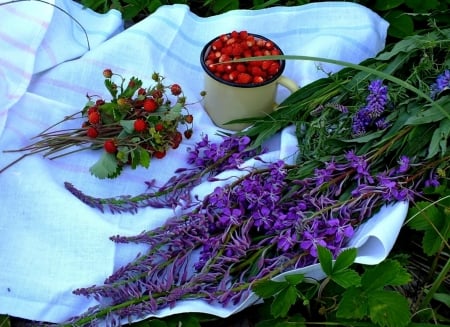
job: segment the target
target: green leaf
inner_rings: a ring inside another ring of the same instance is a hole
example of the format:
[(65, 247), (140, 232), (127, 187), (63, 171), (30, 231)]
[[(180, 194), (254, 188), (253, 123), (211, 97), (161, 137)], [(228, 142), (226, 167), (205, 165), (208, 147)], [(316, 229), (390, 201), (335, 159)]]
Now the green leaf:
[(0, 327), (10, 327), (11, 325), (11, 323), (8, 315), (0, 315)]
[(286, 317), (292, 305), (294, 305), (299, 297), (299, 293), (295, 286), (289, 285), (276, 295), (272, 303), (271, 308), (271, 312), (272, 316), (276, 318), (281, 317)]
[[(436, 106), (431, 106), (426, 109), (415, 114), (410, 117), (405, 123), (405, 125), (420, 125), (433, 122), (436, 122), (448, 117), (449, 113), (447, 113)], [(445, 108), (450, 105), (450, 97), (446, 97), (438, 100), (436, 102), (440, 107)]]
[(345, 269), (347, 270), (342, 270), (337, 272), (333, 272), (331, 276), (331, 280), (332, 280), (339, 285), (344, 288), (348, 288), (352, 286), (360, 286), (361, 284), (361, 278), (359, 274), (355, 271), (350, 269)]
[(440, 213), (438, 208), (431, 203), (424, 201), (419, 201), (421, 202), (416, 202), (414, 206), (409, 209), (408, 215), (413, 218), (409, 220), (407, 225), (411, 228), (420, 231), (424, 231), (430, 229), (431, 225), (432, 217), (437, 217)]
[(120, 124), (124, 129), (124, 131), (128, 134), (132, 134), (134, 131), (134, 124), (135, 120), (122, 120), (121, 119)]
[(166, 327), (168, 326), (166, 322), (164, 320), (158, 319), (153, 319), (146, 321), (148, 327)]
[(292, 274), (290, 275), (285, 275), (284, 277), (287, 282), (291, 285), (295, 286), (304, 281), (304, 275), (302, 274)]
[(400, 327), (407, 326), (409, 323), (411, 318), (411, 314), (409, 310), (409, 305), (407, 299), (399, 293), (394, 291), (376, 290), (377, 291), (370, 292), (368, 296), (369, 314), (371, 320), (379, 326), (386, 327)]
[[(182, 104), (178, 102), (172, 107), (168, 110), (161, 116), (161, 120), (165, 121), (169, 121), (176, 120), (180, 115), (183, 108), (183, 106)], [(163, 106), (159, 107), (162, 108), (163, 108)]]
[(450, 221), (445, 212), (445, 205), (442, 209), (434, 204), (423, 201), (416, 203), (416, 206), (410, 208), (408, 215), (413, 218), (408, 221), (408, 226), (414, 230), (423, 231), (424, 235), (422, 241), (422, 246), (424, 253), (430, 256), (435, 254), (441, 247), (444, 240), (446, 241), (450, 236)]
[(333, 262), (332, 261), (333, 259), (331, 251), (325, 247), (319, 245), (317, 248), (318, 256), (320, 264), (324, 273), (328, 276), (332, 275), (333, 270), (332, 266)]
[(413, 19), (405, 11), (397, 10), (393, 10), (389, 12), (383, 17), (390, 23), (388, 30), (388, 34), (393, 37), (402, 38), (412, 35), (414, 31), (414, 26)]
[(439, 1), (437, 0), (429, 0), (425, 1), (421, 0), (406, 0), (405, 3), (408, 7), (412, 9), (415, 13), (419, 13), (421, 12), (426, 13), (433, 10), (438, 8), (439, 6)]
[(333, 273), (334, 273), (345, 270), (353, 264), (356, 258), (357, 254), (357, 249), (355, 248), (348, 248), (341, 252), (337, 257), (333, 266)]
[(288, 282), (281, 281), (283, 282), (278, 282), (270, 280), (265, 280), (267, 281), (259, 281), (254, 284), (252, 288), (253, 292), (260, 297), (264, 299), (274, 296), (282, 290), (289, 286)]
[(373, 267), (368, 268), (362, 275), (361, 284), (363, 288), (369, 292), (376, 290), (381, 289), (389, 285), (394, 286), (407, 284), (411, 278), (407, 271), (402, 267), (398, 261), (388, 259)]
[(441, 156), (445, 155), (447, 151), (447, 139), (450, 134), (450, 120), (441, 120), (440, 125), (434, 132), (430, 142), (427, 159), (434, 157), (439, 152), (441, 152)]
[(150, 159), (151, 157), (148, 151), (145, 149), (141, 147), (138, 149), (140, 149), (139, 153), (140, 165), (146, 168), (148, 168), (150, 165)]
[(444, 293), (436, 293), (433, 295), (433, 299), (440, 302), (444, 304), (449, 308), (450, 308), (450, 294)]
[(116, 177), (120, 169), (119, 164), (118, 166), (117, 160), (114, 154), (106, 153), (108, 152), (103, 152), (102, 156), (99, 159), (90, 169), (91, 174), (101, 179), (107, 178), (111, 178)]
[(339, 303), (338, 308), (336, 313), (337, 317), (341, 318), (350, 319), (361, 319), (365, 318), (368, 314), (369, 310), (368, 304), (367, 295), (361, 287), (352, 287), (344, 291), (341, 301)]
[(377, 11), (386, 11), (397, 7), (404, 3), (404, 0), (377, 0), (373, 6), (373, 9)]

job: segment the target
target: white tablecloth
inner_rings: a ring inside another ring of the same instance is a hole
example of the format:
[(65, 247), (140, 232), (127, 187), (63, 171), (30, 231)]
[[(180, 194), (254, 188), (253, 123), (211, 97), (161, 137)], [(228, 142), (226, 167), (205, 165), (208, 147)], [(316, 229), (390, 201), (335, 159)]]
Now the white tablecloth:
[[(138, 24), (123, 30), (120, 14), (113, 10), (102, 16), (68, 0), (47, 0), (65, 11), (39, 1), (25, 1), (0, 6), (0, 131), (0, 150), (15, 149), (30, 143), (30, 138), (65, 116), (81, 109), (86, 103), (86, 94), (106, 95), (102, 73), (103, 69), (109, 68), (127, 78), (137, 76), (147, 85), (151, 85), (151, 74), (155, 71), (165, 76), (168, 84), (178, 83), (183, 87), (189, 102), (196, 102), (203, 87), (203, 78), (199, 57), (202, 46), (215, 36), (234, 30), (242, 30), (265, 35), (278, 43), (286, 54), (318, 56), (357, 62), (374, 55), (383, 48), (388, 24), (368, 9), (352, 3), (328, 2), (288, 8), (280, 7), (257, 11), (235, 11), (209, 18), (201, 18), (193, 14), (183, 5), (165, 6)], [(161, 183), (169, 178), (177, 168), (185, 165), (186, 150), (205, 133), (217, 140), (216, 130), (200, 104), (189, 107), (195, 118), (194, 138), (185, 141), (177, 151), (171, 151), (164, 160), (152, 162), (150, 169), (125, 170), (116, 180), (100, 180), (91, 176), (88, 169), (100, 154), (89, 151), (51, 161), (39, 155), (29, 157), (0, 174), (0, 313), (36, 320), (60, 322), (83, 312), (97, 302), (72, 294), (73, 289), (100, 283), (117, 268), (133, 258), (139, 250), (138, 246), (116, 245), (108, 239), (112, 235), (133, 235), (160, 225), (173, 213), (168, 209), (144, 209), (136, 215), (102, 213), (81, 203), (64, 188), (64, 182), (68, 181), (92, 195), (101, 197), (141, 193), (146, 187), (143, 181), (155, 178)], [(362, 262), (374, 263), (381, 261), (389, 251), (397, 234), (372, 236), (368, 233), (360, 240)], [(303, 85), (325, 75), (313, 62), (288, 61), (285, 74)], [(284, 158), (296, 150), (295, 139), (288, 130), (272, 140), (272, 156)], [(213, 310), (199, 301), (177, 306), (174, 311), (204, 311), (226, 316), (237, 308)], [(407, 206), (401, 205), (387, 212), (400, 228)], [(18, 154), (0, 153), (0, 168), (17, 158)], [(365, 240), (380, 247), (374, 254), (371, 248), (364, 250)], [(72, 15), (87, 31), (90, 50), (83, 30), (77, 22), (69, 18), (66, 13)], [(323, 71), (334, 71), (338, 67), (322, 64)], [(280, 91), (278, 101), (288, 96)]]

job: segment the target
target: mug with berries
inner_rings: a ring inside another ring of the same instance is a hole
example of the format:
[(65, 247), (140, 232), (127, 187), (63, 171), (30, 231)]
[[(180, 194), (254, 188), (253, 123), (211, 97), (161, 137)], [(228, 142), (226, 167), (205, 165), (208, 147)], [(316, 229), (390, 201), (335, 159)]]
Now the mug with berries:
[(243, 62), (232, 62), (237, 59), (253, 57), (283, 55), (282, 49), (269, 39), (263, 36), (245, 31), (234, 31), (227, 34), (223, 34), (208, 42), (203, 49), (200, 57), (201, 65), (205, 72), (205, 84), (204, 89), (206, 93), (204, 100), (204, 107), (210, 117), (217, 126), (230, 130), (242, 130), (251, 124), (239, 123), (227, 124), (231, 121), (239, 119), (260, 117), (270, 114), (276, 106), (275, 101), (278, 84), (286, 87), (290, 92), (294, 92), (298, 89), (298, 85), (290, 79), (282, 75), (285, 67), (285, 60), (255, 60)]

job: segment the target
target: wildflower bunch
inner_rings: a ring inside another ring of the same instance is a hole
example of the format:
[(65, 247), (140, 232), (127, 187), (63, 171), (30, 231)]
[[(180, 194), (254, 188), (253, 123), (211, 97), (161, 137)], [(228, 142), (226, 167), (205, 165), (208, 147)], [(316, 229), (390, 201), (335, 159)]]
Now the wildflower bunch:
[[(447, 143), (450, 132), (450, 103), (448, 71), (449, 53), (441, 38), (450, 39), (450, 31), (445, 30), (414, 40), (414, 48), (407, 39), (408, 52), (404, 43), (364, 63), (363, 68), (348, 68), (304, 87), (289, 97), (270, 118), (257, 120), (253, 127), (241, 133), (225, 137), (222, 143), (211, 143), (206, 135), (188, 152), (187, 159), (192, 168), (182, 170), (161, 188), (155, 188), (151, 181), (149, 191), (134, 197), (124, 196), (108, 199), (90, 197), (67, 182), (66, 188), (87, 204), (102, 210), (135, 212), (143, 206), (180, 206), (182, 210), (159, 228), (131, 236), (112, 236), (112, 240), (118, 243), (142, 243), (149, 246), (147, 251), (106, 279), (104, 284), (78, 289), (73, 293), (98, 299), (103, 303), (67, 323), (78, 325), (91, 324), (100, 319), (109, 319), (111, 324), (129, 317), (137, 318), (152, 314), (165, 307), (174, 307), (180, 300), (201, 299), (211, 303), (225, 305), (236, 304), (246, 299), (258, 282), (269, 280), (280, 273), (318, 262), (318, 246), (326, 248), (335, 256), (341, 253), (357, 228), (384, 204), (407, 200), (412, 206), (419, 200), (429, 200), (439, 207), (439, 199), (433, 198), (429, 189), (440, 188), (439, 194), (449, 194), (448, 177), (450, 153)], [(283, 161), (264, 162), (262, 145), (264, 140), (289, 124), (295, 124), (300, 152), (294, 165)], [(192, 188), (205, 181), (221, 183), (200, 199), (188, 197)], [(226, 179), (220, 173), (230, 168), (236, 172)], [(250, 167), (242, 162), (252, 157), (256, 164)]]
[[(90, 173), (99, 178), (112, 178), (117, 177), (125, 166), (129, 166), (134, 169), (140, 165), (148, 169), (151, 159), (163, 159), (169, 149), (177, 149), (183, 138), (191, 138), (193, 131), (193, 115), (188, 112), (186, 105), (186, 99), (179, 84), (165, 85), (163, 76), (157, 73), (152, 74), (153, 85), (145, 89), (141, 80), (132, 76), (127, 83), (124, 77), (106, 68), (103, 72), (105, 79), (105, 85), (111, 96), (111, 100), (107, 101), (99, 96), (87, 95), (88, 100), (84, 108), (79, 112), (72, 115), (36, 136), (40, 140), (19, 150), (13, 150), (8, 152), (26, 152), (25, 156), (44, 151), (44, 155), (53, 159), (70, 153), (88, 149), (103, 149), (102, 154), (97, 162), (90, 168)], [(55, 127), (73, 120), (81, 120), (79, 128), (59, 130), (54, 130)], [(184, 131), (180, 131), (179, 126), (184, 125)], [(70, 149), (76, 146), (75, 150)]]

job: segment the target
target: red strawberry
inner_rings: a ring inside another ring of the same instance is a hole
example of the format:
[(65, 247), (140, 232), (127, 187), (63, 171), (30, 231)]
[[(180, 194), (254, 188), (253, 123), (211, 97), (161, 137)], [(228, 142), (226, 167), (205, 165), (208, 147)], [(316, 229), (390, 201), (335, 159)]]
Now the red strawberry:
[(89, 127), (86, 133), (88, 137), (92, 138), (96, 138), (99, 134), (99, 133), (97, 129), (93, 127)]
[(251, 82), (252, 80), (252, 76), (250, 74), (246, 73), (240, 73), (237, 78), (236, 82), (242, 84), (247, 84)]
[(100, 121), (100, 115), (98, 111), (93, 111), (88, 115), (88, 119), (91, 124), (98, 124)]
[(94, 112), (98, 111), (98, 107), (96, 106), (92, 106), (88, 108), (87, 113), (88, 117), (92, 112)]
[(134, 123), (134, 128), (136, 132), (142, 132), (146, 130), (147, 128), (147, 123), (142, 119), (136, 119)]
[(188, 139), (190, 139), (192, 137), (193, 131), (192, 129), (188, 129), (184, 131), (184, 136)]
[(193, 116), (192, 114), (188, 114), (184, 116), (184, 119), (186, 123), (191, 124), (193, 121)]
[(111, 78), (113, 74), (111, 70), (112, 69), (105, 69), (103, 72), (103, 76), (106, 78)]
[(159, 132), (163, 131), (164, 129), (164, 125), (162, 123), (159, 123), (155, 124), (155, 130)]
[(104, 148), (106, 152), (114, 154), (117, 150), (117, 146), (114, 141), (115, 140), (109, 139), (104, 142)]
[(165, 157), (166, 155), (166, 151), (155, 151), (153, 154), (156, 158), (161, 159)]
[(151, 98), (146, 98), (144, 101), (143, 106), (144, 110), (148, 112), (155, 112), (158, 107), (159, 106), (155, 99)]
[(180, 86), (181, 85), (176, 84), (172, 84), (170, 88), (171, 92), (174, 96), (177, 96), (181, 94), (182, 90)]

